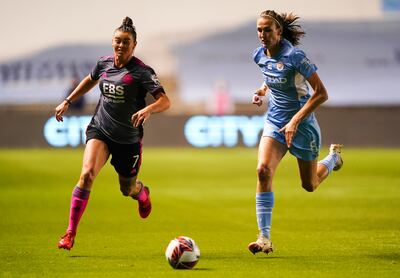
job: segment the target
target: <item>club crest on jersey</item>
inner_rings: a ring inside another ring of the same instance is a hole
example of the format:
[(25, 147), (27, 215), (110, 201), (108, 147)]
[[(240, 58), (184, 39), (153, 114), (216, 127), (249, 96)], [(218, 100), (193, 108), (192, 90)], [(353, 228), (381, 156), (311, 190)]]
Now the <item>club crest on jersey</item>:
[(277, 70), (282, 71), (284, 68), (284, 64), (282, 62), (278, 62), (276, 66), (277, 68)]

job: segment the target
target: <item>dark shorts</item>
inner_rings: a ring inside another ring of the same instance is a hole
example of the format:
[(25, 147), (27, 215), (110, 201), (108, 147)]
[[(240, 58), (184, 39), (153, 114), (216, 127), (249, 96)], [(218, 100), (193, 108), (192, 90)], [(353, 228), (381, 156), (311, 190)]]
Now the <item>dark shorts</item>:
[(120, 144), (115, 142), (110, 139), (97, 129), (92, 127), (88, 127), (86, 131), (86, 142), (92, 139), (97, 139), (103, 141), (108, 147), (110, 153), (112, 157), (111, 162), (117, 173), (125, 177), (133, 177), (138, 175), (142, 160), (142, 144), (141, 139), (139, 142), (132, 144)]

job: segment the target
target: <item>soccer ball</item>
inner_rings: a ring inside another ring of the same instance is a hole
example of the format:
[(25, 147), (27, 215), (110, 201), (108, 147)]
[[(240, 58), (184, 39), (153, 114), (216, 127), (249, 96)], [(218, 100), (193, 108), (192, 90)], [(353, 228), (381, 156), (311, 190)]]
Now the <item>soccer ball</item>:
[(175, 269), (190, 269), (194, 267), (197, 263), (200, 257), (200, 251), (194, 240), (188, 237), (184, 236), (180, 236), (170, 241), (165, 253), (166, 258), (171, 266)]

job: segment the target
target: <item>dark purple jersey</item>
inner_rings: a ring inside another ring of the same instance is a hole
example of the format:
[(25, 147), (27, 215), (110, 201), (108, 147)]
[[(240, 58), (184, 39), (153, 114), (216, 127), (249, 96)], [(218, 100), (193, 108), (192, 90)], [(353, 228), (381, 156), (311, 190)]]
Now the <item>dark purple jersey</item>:
[(122, 68), (116, 68), (114, 64), (114, 57), (108, 56), (100, 58), (91, 73), (92, 80), (99, 80), (99, 85), (101, 92), (101, 96), (94, 115), (89, 125), (90, 126), (98, 129), (113, 141), (123, 144), (130, 144), (138, 142), (143, 137), (143, 127), (136, 128), (132, 125), (131, 120), (132, 115), (146, 106), (145, 98), (147, 93), (154, 95), (160, 92), (165, 93), (153, 69), (146, 65), (134, 56), (127, 65)]

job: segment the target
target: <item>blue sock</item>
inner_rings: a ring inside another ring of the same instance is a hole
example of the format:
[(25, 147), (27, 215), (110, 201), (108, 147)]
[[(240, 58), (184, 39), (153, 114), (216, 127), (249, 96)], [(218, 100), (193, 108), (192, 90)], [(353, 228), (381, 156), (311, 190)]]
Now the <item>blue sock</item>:
[(271, 223), (272, 217), (272, 209), (274, 205), (274, 193), (272, 192), (263, 192), (259, 193), (256, 193), (256, 213), (257, 217), (258, 227), (262, 235), (268, 238), (270, 238)]
[(333, 154), (327, 155), (324, 159), (318, 162), (318, 163), (322, 164), (327, 167), (328, 171), (328, 173), (331, 173), (336, 164), (336, 163), (338, 159), (338, 155), (335, 153)]

